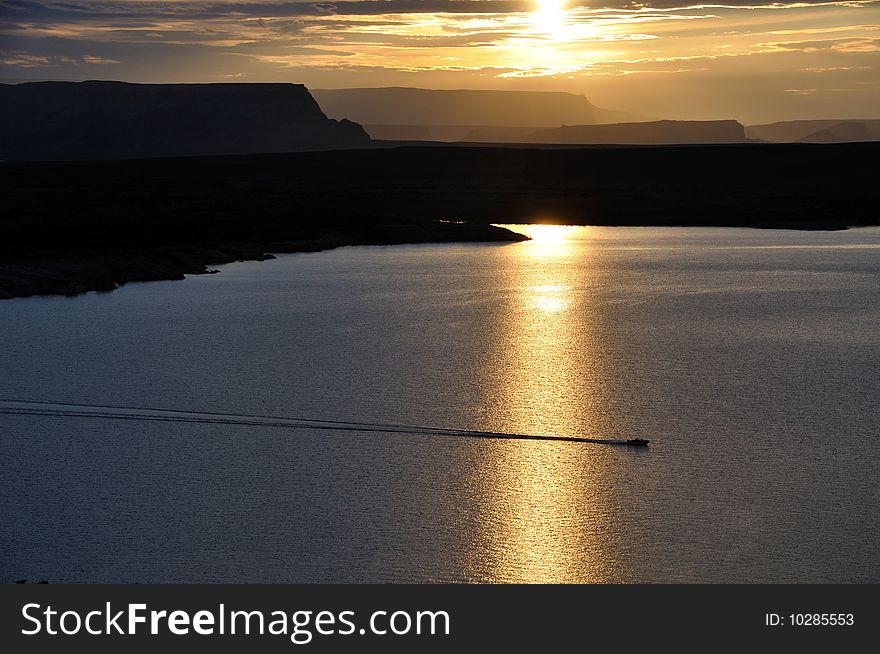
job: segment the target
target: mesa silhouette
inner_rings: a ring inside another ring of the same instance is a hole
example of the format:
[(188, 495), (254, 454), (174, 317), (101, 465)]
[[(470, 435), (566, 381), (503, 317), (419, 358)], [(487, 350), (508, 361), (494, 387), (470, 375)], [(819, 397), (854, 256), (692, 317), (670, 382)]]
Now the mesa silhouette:
[(361, 123), (373, 139), (395, 141), (538, 144), (667, 144), (732, 143), (751, 141), (836, 143), (880, 140), (880, 120), (843, 119), (790, 121), (745, 127), (733, 120), (659, 120), (636, 114), (596, 107), (585, 96), (561, 92), (478, 90), (439, 90), (415, 88), (391, 87), (383, 88), (315, 89), (311, 93), (330, 117), (351, 119)]
[(561, 92), (492, 90), (445, 90), (398, 87), (379, 88), (313, 89), (312, 94), (329, 117), (352, 119), (363, 125), (374, 138), (401, 140), (435, 140), (508, 141), (503, 132), (492, 135), (492, 130), (502, 129), (518, 136), (532, 132), (537, 128), (644, 120), (648, 119), (631, 113), (603, 109), (595, 106), (583, 95)]
[(367, 144), (370, 138), (360, 126), (350, 121), (328, 119), (303, 84), (134, 84), (119, 82), (90, 81), (86, 82), (43, 82), (12, 85), (0, 84), (0, 160), (82, 159), (263, 153), (356, 147)]

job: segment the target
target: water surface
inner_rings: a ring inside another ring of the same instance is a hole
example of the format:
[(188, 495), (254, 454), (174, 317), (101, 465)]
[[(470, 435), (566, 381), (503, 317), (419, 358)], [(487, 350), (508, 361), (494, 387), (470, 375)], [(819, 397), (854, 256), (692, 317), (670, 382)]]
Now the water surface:
[(224, 266), (218, 275), (127, 286), (113, 293), (0, 302), (0, 396), (384, 422), (528, 433), (652, 439), (648, 450), (597, 445), (300, 430), (290, 432), (238, 426), (164, 424), (0, 415), (0, 579), (119, 582), (272, 581), (699, 582), (880, 581), (877, 395), (880, 361), (880, 228), (824, 233), (695, 228), (526, 228), (536, 240), (519, 244), (358, 247)]

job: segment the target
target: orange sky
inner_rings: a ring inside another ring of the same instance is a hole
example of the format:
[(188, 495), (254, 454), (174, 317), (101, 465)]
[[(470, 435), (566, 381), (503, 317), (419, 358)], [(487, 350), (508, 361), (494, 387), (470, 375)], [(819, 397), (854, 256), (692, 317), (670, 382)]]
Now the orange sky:
[(230, 0), (50, 2), (5, 0), (0, 15), (0, 77), (7, 79), (115, 79), (144, 82), (295, 81), (314, 87), (383, 86), (556, 90), (583, 93), (598, 106), (666, 118), (735, 118), (747, 123), (800, 118), (845, 117), (880, 117), (880, 0), (773, 4), (756, 0), (701, 6), (681, 0), (662, 0), (644, 4), (615, 0), (350, 0), (346, 2), (299, 2)]

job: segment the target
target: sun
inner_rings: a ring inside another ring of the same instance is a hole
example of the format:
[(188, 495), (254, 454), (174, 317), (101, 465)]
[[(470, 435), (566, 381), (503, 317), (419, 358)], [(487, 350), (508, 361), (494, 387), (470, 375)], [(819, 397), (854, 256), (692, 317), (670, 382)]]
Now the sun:
[(567, 19), (566, 10), (566, 0), (536, 0), (538, 6), (533, 15), (533, 19), (537, 28), (542, 32), (557, 40), (562, 38)]

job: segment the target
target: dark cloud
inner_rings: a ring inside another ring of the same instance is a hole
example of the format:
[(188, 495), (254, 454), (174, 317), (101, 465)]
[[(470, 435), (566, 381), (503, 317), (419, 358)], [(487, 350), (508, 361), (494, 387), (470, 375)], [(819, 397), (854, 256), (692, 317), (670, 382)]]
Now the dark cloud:
[[(14, 22), (67, 23), (85, 21), (152, 20), (160, 17), (193, 20), (268, 18), (338, 15), (375, 15), (399, 13), (437, 13), (485, 14), (527, 12), (535, 10), (535, 0), (343, 0), (331, 2), (185, 2), (165, 2), (161, 3), (108, 1), (86, 2), (36, 2), (29, 0), (5, 0), (1, 15)], [(566, 5), (570, 8), (584, 7), (596, 10), (608, 9), (625, 10), (650, 8), (659, 9), (671, 9), (702, 5), (737, 7), (766, 6), (786, 4), (777, 0), (718, 0), (704, 3), (694, 0), (573, 0)], [(834, 4), (828, 0), (796, 0), (800, 4)]]

